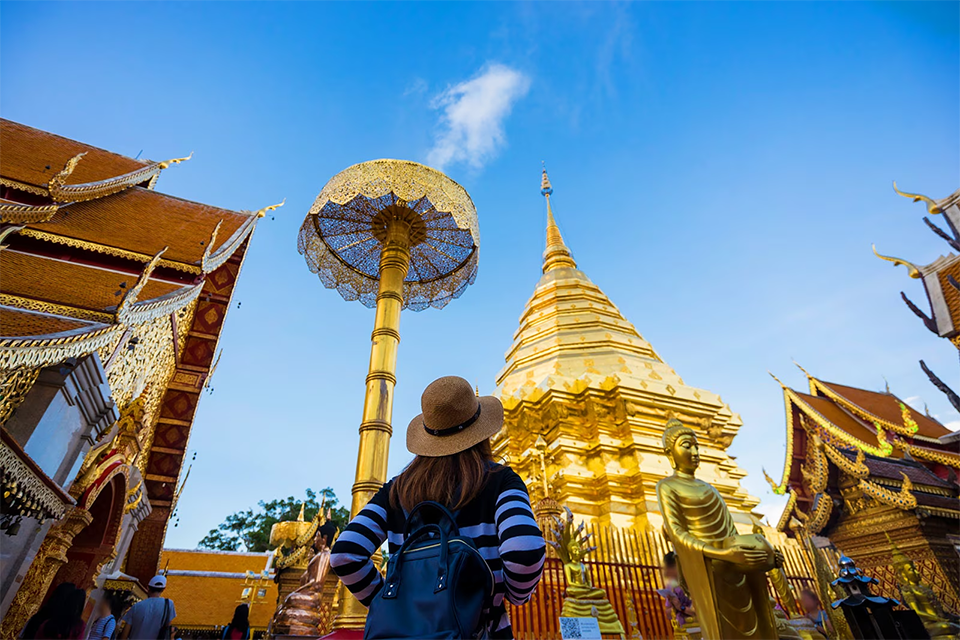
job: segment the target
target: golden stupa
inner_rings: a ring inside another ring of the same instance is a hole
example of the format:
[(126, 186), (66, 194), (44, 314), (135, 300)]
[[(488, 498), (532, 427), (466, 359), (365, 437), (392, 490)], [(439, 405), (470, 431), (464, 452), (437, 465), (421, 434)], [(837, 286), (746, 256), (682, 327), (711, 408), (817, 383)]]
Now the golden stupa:
[[(660, 440), (667, 420), (674, 417), (695, 429), (701, 442), (700, 477), (718, 488), (740, 532), (749, 534), (760, 519), (753, 511), (760, 501), (741, 488), (740, 481), (746, 474), (726, 452), (743, 422), (715, 393), (687, 385), (596, 285), (578, 268), (560, 233), (550, 205), (552, 188), (544, 169), (541, 191), (547, 202), (547, 237), (542, 276), (520, 319), (520, 324), (497, 382), (505, 413), (505, 427), (494, 440), (495, 455), (505, 460), (528, 482), (533, 500), (543, 499), (546, 487), (553, 499), (570, 508), (577, 519), (621, 527), (662, 528), (655, 490), (656, 483), (673, 472)], [(542, 435), (541, 450), (534, 446)]]

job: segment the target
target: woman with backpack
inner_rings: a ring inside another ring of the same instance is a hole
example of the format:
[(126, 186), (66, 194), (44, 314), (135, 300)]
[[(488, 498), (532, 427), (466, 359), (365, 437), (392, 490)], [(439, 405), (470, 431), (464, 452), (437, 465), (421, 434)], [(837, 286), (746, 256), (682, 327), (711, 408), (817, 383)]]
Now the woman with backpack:
[(231, 623), (224, 628), (222, 636), (222, 640), (250, 640), (249, 607), (247, 604), (241, 604), (236, 607)]
[[(406, 439), (407, 449), (417, 457), (396, 477), (385, 484), (349, 524), (332, 548), (330, 563), (335, 573), (364, 606), (370, 607), (365, 637), (412, 637), (429, 632), (432, 637), (470, 637), (513, 638), (504, 600), (518, 606), (530, 599), (542, 575), (546, 543), (533, 515), (525, 483), (511, 468), (494, 463), (489, 438), (499, 432), (503, 424), (503, 407), (496, 397), (478, 397), (465, 379), (451, 376), (438, 379), (427, 387), (421, 398), (422, 413), (409, 422)], [(387, 571), (387, 588), (370, 557), (387, 540), (390, 559)], [(482, 612), (466, 624), (462, 619), (482, 597)], [(489, 582), (490, 593), (470, 592), (484, 587), (484, 579)], [(429, 610), (436, 620), (425, 620), (424, 611)], [(462, 625), (479, 624), (481, 628), (468, 629)], [(447, 512), (454, 522), (445, 523)], [(429, 606), (433, 597), (439, 606)]]

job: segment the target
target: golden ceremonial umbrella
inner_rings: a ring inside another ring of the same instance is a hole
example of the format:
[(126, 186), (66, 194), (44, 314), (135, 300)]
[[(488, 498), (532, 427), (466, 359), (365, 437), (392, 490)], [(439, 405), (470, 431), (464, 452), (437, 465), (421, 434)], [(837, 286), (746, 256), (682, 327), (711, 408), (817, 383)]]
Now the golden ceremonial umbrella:
[[(327, 288), (334, 288), (348, 301), (357, 300), (376, 311), (362, 420), (355, 481), (352, 490), (351, 516), (356, 515), (386, 480), (399, 330), (400, 311), (405, 307), (418, 311), (429, 307), (442, 308), (474, 282), (478, 268), (479, 230), (475, 206), (464, 188), (440, 172), (415, 162), (384, 159), (355, 164), (333, 177), (321, 191), (301, 226), (297, 248)], [(366, 612), (356, 599), (341, 594), (341, 607), (334, 628), (362, 628)]]

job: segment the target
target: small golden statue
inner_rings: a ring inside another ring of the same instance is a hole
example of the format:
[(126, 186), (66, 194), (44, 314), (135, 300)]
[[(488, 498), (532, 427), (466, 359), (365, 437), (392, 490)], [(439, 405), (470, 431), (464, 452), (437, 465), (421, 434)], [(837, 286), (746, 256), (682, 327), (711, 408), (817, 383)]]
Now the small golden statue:
[(317, 637), (324, 632), (323, 625), (324, 621), (321, 611), (326, 583), (330, 566), (330, 548), (338, 531), (334, 523), (329, 520), (330, 512), (324, 514), (322, 505), (317, 517), (319, 522), (309, 548), (314, 553), (300, 579), (300, 586), (288, 595), (278, 609), (271, 624), (272, 635), (306, 636)]
[(713, 640), (727, 640), (753, 638), (768, 639), (778, 637), (776, 621), (767, 591), (766, 572), (776, 567), (781, 559), (767, 540), (759, 534), (742, 535), (738, 533), (726, 504), (715, 487), (694, 477), (700, 462), (698, 444), (695, 432), (674, 418), (667, 422), (663, 437), (664, 450), (675, 470), (674, 474), (660, 481), (656, 488), (666, 536), (672, 543), (676, 552), (682, 580), (695, 605), (696, 615), (704, 637)]
[(575, 530), (573, 522), (573, 515), (569, 508), (565, 507), (566, 515), (565, 521), (555, 517), (555, 526), (552, 531), (556, 541), (548, 541), (556, 550), (563, 564), (567, 587), (561, 613), (561, 617), (594, 617), (598, 619), (600, 631), (605, 634), (624, 634), (624, 630), (616, 614), (603, 589), (593, 588), (589, 575), (583, 562), (584, 557), (597, 548), (585, 546), (590, 534), (582, 535), (585, 526), (583, 522)]
[(960, 635), (960, 626), (950, 620), (940, 604), (938, 599), (930, 587), (922, 583), (914, 562), (901, 551), (888, 535), (886, 536), (893, 549), (893, 563), (897, 573), (898, 582), (904, 603), (918, 614), (932, 640), (957, 640)]

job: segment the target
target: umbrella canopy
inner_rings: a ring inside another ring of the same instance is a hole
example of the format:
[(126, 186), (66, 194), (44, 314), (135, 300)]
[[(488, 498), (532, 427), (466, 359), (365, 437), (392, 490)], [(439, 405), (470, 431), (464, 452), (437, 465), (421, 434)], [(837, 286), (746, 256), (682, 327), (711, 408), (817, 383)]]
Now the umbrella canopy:
[(336, 289), (347, 301), (358, 300), (367, 307), (375, 307), (379, 283), (379, 264), (388, 222), (398, 220), (410, 226), (410, 266), (404, 282), (404, 307), (417, 311), (430, 307), (441, 308), (460, 295), (475, 280), (478, 266), (479, 230), (475, 206), (464, 188), (439, 171), (415, 162), (384, 159), (355, 164), (334, 176), (321, 191), (301, 226), (297, 248), (326, 287)]

